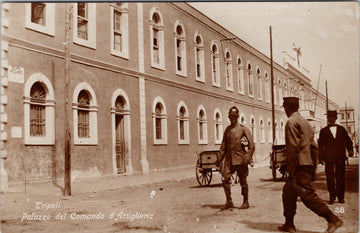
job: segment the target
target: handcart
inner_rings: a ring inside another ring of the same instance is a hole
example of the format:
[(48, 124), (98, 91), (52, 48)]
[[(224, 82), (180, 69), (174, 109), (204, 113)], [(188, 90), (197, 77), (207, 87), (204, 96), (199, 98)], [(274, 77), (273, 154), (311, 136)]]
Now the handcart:
[(283, 178), (285, 178), (287, 176), (286, 167), (286, 160), (285, 145), (273, 145), (272, 150), (272, 151), (270, 154), (270, 167), (272, 170), (272, 176), (274, 181), (276, 181), (277, 177), (277, 171), (275, 170), (279, 169), (280, 174), (281, 173)]
[[(217, 172), (221, 173), (221, 169), (222, 165), (218, 166), (216, 165), (218, 158), (219, 154), (219, 150), (210, 150), (208, 151), (203, 151), (199, 153), (198, 154), (198, 159), (196, 163), (196, 168), (195, 170), (196, 174), (196, 178), (201, 187), (205, 187), (210, 185), (212, 178), (212, 174), (213, 172)], [(238, 183), (238, 177), (236, 172), (235, 171), (232, 175), (231, 180), (234, 184)]]
[(221, 168), (216, 165), (218, 158), (219, 154), (219, 150), (210, 150), (208, 151), (203, 151), (198, 154), (198, 159), (196, 165), (196, 176), (197, 180), (201, 187), (208, 186), (210, 185), (212, 178), (212, 173), (215, 172), (221, 172)]

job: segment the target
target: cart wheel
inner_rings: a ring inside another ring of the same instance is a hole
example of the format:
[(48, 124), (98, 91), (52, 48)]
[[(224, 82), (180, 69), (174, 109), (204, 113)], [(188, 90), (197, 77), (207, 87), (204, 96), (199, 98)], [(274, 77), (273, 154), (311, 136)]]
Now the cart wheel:
[(271, 160), (271, 165), (272, 173), (273, 181), (276, 181), (277, 177), (276, 176), (276, 168), (274, 164), (273, 160)]
[(212, 170), (210, 169), (204, 169), (200, 167), (200, 163), (198, 159), (196, 165), (196, 176), (197, 180), (201, 187), (208, 186), (209, 186), (210, 183), (212, 178)]

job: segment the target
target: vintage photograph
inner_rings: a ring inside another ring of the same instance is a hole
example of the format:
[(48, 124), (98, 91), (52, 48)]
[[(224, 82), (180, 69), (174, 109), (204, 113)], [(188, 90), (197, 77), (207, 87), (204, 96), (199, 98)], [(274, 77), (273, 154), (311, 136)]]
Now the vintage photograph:
[(177, 2), (171, 1), (119, 2), (1, 2), (1, 206), (1, 233), (63, 233), (116, 233), (120, 232), (195, 233), (256, 233), (265, 232), (334, 233), (359, 233), (359, 45), (360, 11), (358, 2)]

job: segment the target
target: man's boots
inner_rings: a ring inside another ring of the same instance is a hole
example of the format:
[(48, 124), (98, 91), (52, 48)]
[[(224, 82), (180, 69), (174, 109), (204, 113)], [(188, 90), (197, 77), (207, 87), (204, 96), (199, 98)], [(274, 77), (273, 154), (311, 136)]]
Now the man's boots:
[(249, 208), (248, 195), (248, 187), (242, 187), (243, 203), (240, 207), (240, 209), (247, 209)]
[(231, 196), (230, 182), (228, 180), (224, 180), (222, 181), (223, 183), (223, 187), (225, 192), (226, 198), (226, 203), (224, 207), (220, 209), (224, 210), (229, 209), (234, 207)]

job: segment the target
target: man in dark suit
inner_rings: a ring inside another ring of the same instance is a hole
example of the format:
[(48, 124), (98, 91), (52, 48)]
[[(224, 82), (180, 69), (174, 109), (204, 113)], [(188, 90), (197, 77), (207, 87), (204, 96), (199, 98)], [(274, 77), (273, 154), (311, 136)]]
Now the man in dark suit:
[(331, 110), (327, 112), (327, 117), (328, 125), (321, 129), (319, 139), (319, 159), (323, 164), (325, 161), (325, 169), (327, 181), (327, 185), (330, 197), (329, 204), (333, 204), (337, 195), (339, 203), (344, 203), (345, 181), (345, 162), (347, 159), (346, 152), (346, 148), (351, 158), (353, 155), (353, 145), (351, 140), (345, 128), (335, 123), (337, 119), (337, 111)]

